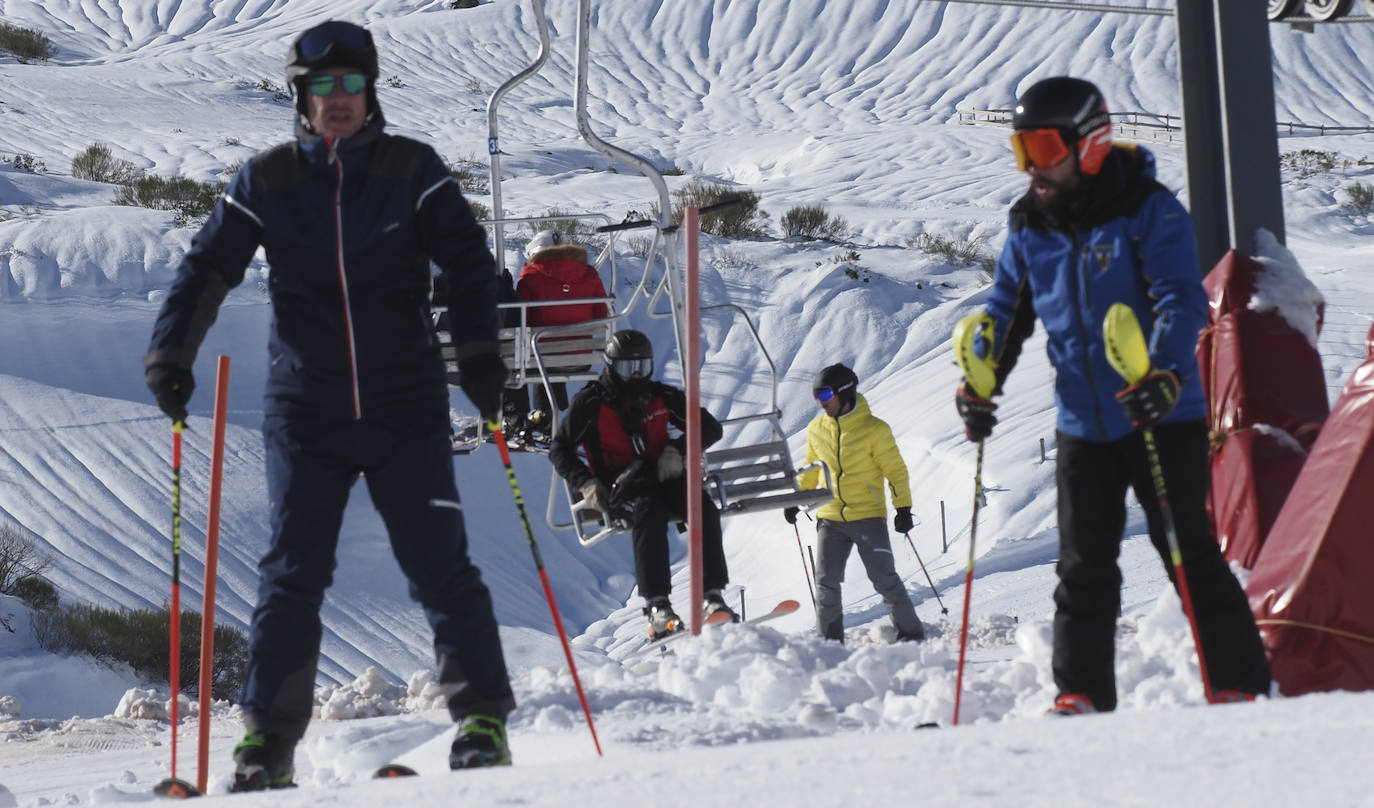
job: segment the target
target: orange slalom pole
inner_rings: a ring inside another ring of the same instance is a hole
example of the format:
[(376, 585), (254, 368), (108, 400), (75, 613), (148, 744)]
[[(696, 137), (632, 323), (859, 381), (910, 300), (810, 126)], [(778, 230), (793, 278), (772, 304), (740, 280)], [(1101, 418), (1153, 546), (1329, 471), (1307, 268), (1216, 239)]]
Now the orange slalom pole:
[(220, 518), (220, 499), (226, 425), (228, 384), (230, 357), (221, 354), (218, 358), (210, 480), (208, 518), (207, 525), (201, 636), (199, 690), (199, 734), (197, 788), (206, 793), (209, 767), (208, 760), (212, 687), (216, 581), (217, 576), (218, 533)]

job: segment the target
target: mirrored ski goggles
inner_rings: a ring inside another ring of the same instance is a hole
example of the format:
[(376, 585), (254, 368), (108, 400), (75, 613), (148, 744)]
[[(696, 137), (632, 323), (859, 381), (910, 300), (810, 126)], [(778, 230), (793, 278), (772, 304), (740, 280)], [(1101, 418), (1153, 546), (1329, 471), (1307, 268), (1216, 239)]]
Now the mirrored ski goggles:
[(827, 403), (835, 398), (835, 392), (829, 387), (814, 389), (814, 396), (817, 401), (823, 403)]
[(609, 360), (612, 369), (617, 376), (626, 379), (636, 376), (643, 378), (649, 378), (653, 371), (653, 360), (650, 356), (643, 358), (633, 358)]
[(336, 85), (340, 85), (346, 94), (355, 95), (364, 91), (367, 85), (367, 77), (362, 73), (356, 71), (337, 76), (327, 74), (311, 76), (305, 80), (311, 95), (319, 97), (329, 96), (334, 92)]
[(1064, 140), (1060, 130), (1052, 128), (1018, 130), (1010, 138), (1012, 147), (1016, 157), (1018, 170), (1025, 171), (1032, 165), (1042, 168), (1047, 168), (1058, 164), (1070, 155), (1070, 149)]
[(310, 62), (316, 62), (322, 59), (336, 46), (359, 51), (370, 48), (372, 44), (370, 37), (365, 29), (350, 23), (335, 21), (331, 21), (320, 25), (309, 31), (297, 44), (297, 49), (300, 55)]

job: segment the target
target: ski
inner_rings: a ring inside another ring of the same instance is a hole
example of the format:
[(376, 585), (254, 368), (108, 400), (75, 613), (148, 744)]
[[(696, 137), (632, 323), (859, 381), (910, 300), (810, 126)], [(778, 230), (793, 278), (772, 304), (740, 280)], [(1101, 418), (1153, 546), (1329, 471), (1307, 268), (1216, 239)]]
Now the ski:
[[(798, 601), (789, 599), (780, 602), (769, 612), (741, 621), (744, 625), (752, 625), (760, 623), (795, 612), (801, 607)], [(622, 661), (638, 658), (677, 640), (691, 635), (689, 631), (683, 630), (649, 642), (640, 648), (622, 658)], [(723, 612), (718, 612), (705, 620), (705, 625), (722, 625), (730, 623), (729, 617)]]
[(161, 781), (154, 787), (153, 792), (156, 796), (169, 799), (184, 799), (203, 796), (202, 792), (192, 784), (182, 779), (169, 777)]
[(371, 777), (374, 779), (384, 779), (400, 777), (418, 776), (418, 772), (410, 767), (400, 764), (392, 764), (384, 765), (375, 770)]

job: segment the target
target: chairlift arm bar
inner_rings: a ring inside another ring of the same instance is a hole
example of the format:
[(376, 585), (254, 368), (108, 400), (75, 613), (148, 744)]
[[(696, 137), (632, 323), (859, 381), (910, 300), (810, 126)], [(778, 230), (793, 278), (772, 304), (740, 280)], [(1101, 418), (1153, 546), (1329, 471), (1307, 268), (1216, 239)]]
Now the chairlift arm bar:
[(707, 464), (715, 464), (748, 458), (763, 457), (779, 457), (785, 459), (790, 455), (787, 443), (780, 441), (762, 444), (716, 449), (707, 452), (705, 456)]

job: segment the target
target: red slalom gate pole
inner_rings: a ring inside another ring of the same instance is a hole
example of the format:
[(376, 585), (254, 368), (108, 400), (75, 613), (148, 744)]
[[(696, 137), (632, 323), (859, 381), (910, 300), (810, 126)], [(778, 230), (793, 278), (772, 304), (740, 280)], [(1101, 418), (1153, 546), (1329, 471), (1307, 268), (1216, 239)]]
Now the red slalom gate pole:
[(221, 354), (218, 358), (211, 464), (202, 614), (199, 689), (199, 731), (197, 787), (203, 794), (207, 789), (209, 765), (208, 760), (212, 686), (215, 607), (220, 499), (226, 425), (228, 385), (230, 358)]
[(588, 703), (583, 689), (570, 646), (533, 531), (518, 483), (514, 473), (507, 443), (499, 422), (491, 419), (487, 425), (500, 454), (515, 501), (551, 613), (590, 732), (598, 755), (603, 755)]

